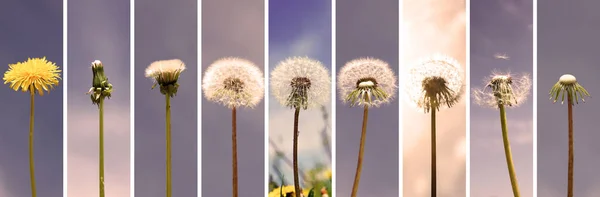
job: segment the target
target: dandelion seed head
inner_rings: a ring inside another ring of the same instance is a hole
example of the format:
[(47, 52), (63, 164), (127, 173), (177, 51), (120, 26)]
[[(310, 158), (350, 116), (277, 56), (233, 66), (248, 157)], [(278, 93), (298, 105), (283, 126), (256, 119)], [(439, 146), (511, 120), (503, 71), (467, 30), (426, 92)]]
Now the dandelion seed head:
[(92, 86), (87, 94), (89, 94), (93, 104), (99, 105), (100, 101), (106, 98), (110, 98), (113, 90), (113, 86), (109, 82), (104, 72), (104, 68), (102, 63), (100, 60), (96, 60), (91, 63), (91, 65), (93, 75), (92, 82)]
[(381, 60), (373, 58), (359, 58), (346, 63), (341, 69), (338, 76), (338, 87), (340, 96), (345, 103), (348, 103), (352, 106), (369, 106), (378, 107), (382, 104), (390, 102), (395, 94), (397, 89), (396, 80), (396, 76), (387, 63)]
[(272, 93), (278, 102), (286, 107), (307, 109), (323, 105), (330, 102), (331, 80), (328, 72), (321, 62), (305, 57), (292, 57), (280, 62), (271, 73), (271, 78), (270, 83)]
[(146, 68), (145, 72), (145, 76), (154, 80), (153, 88), (159, 84), (161, 93), (173, 97), (177, 92), (179, 85), (177, 82), (179, 78), (181, 73), (185, 70), (185, 64), (181, 60), (177, 59), (173, 59), (169, 60), (162, 60), (153, 62)]
[(529, 95), (532, 85), (531, 77), (526, 73), (519, 75), (514, 75), (509, 72), (505, 73), (497, 71), (493, 71), (491, 75), (483, 79), (483, 83), (486, 85), (482, 88), (474, 88), (472, 91), (472, 97), (475, 103), (483, 107), (498, 108), (500, 104), (510, 107), (517, 107), (524, 103)]
[(42, 58), (30, 58), (26, 61), (13, 64), (9, 64), (9, 69), (4, 74), (3, 81), (4, 79), (4, 85), (10, 83), (10, 88), (16, 91), (20, 89), (24, 92), (28, 91), (32, 94), (38, 93), (40, 96), (44, 96), (44, 91), (48, 92), (59, 84), (60, 75), (60, 71), (55, 63), (49, 61), (44, 57)]
[(418, 108), (424, 109), (425, 113), (445, 107), (449, 108), (456, 104), (460, 99), (464, 91), (464, 87), (462, 77), (462, 71), (459, 64), (456, 60), (445, 55), (437, 54), (420, 61), (416, 64), (410, 67), (405, 78), (405, 90), (408, 101), (413, 104)]
[(218, 60), (212, 63), (207, 69), (204, 75), (202, 89), (207, 100), (219, 103), (229, 108), (242, 107), (242, 106), (251, 108), (259, 104), (264, 96), (264, 80), (262, 71), (253, 63), (244, 59), (233, 57), (226, 57)]
[(554, 85), (550, 91), (550, 99), (556, 102), (561, 95), (561, 104), (563, 104), (565, 100), (565, 96), (573, 105), (578, 104), (579, 98), (585, 103), (585, 97), (590, 97), (590, 95), (584, 87), (579, 84), (574, 76), (570, 74), (565, 74), (560, 77), (558, 82)]
[(559, 78), (559, 82), (564, 85), (569, 85), (577, 83), (577, 81), (575, 77), (573, 75), (569, 74), (565, 74), (563, 75)]

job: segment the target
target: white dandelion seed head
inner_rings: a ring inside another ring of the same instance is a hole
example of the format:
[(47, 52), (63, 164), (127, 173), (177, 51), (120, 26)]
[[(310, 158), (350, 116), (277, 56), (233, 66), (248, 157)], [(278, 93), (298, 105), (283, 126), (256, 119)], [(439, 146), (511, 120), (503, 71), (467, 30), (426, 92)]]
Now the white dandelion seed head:
[[(463, 75), (459, 62), (454, 59), (445, 55), (440, 54), (436, 54), (423, 59), (416, 64), (410, 67), (404, 78), (404, 85), (406, 93), (406, 99), (417, 108), (424, 109), (426, 113), (432, 110), (451, 107), (459, 101), (464, 92)], [(435, 91), (426, 91), (429, 89)]]
[(299, 108), (306, 109), (321, 106), (329, 102), (330, 102), (331, 81), (330, 76), (328, 71), (321, 62), (305, 57), (292, 57), (280, 62), (271, 73), (271, 78), (270, 82), (272, 94), (281, 105), (293, 108)]
[(576, 77), (570, 74), (565, 74), (560, 77), (559, 82), (565, 85), (574, 84), (577, 82), (576, 78), (574, 78)]
[(173, 97), (177, 92), (179, 85), (177, 82), (179, 78), (181, 73), (185, 70), (185, 64), (181, 60), (177, 59), (172, 59), (170, 60), (162, 60), (153, 62), (146, 68), (145, 72), (145, 76), (153, 79), (155, 83), (152, 87), (153, 89), (156, 85), (160, 85), (160, 90), (162, 94), (169, 95)]
[(244, 59), (233, 57), (228, 57), (217, 60), (210, 65), (205, 72), (203, 80), (202, 89), (207, 100), (221, 104), (229, 108), (239, 107), (243, 106), (251, 108), (259, 104), (264, 96), (264, 80), (262, 71), (253, 63)]
[(359, 58), (346, 63), (341, 69), (338, 75), (338, 81), (337, 85), (339, 90), (340, 97), (344, 103), (348, 103), (352, 106), (358, 105), (361, 106), (372, 106), (377, 107), (385, 103), (389, 103), (396, 93), (397, 89), (395, 74), (387, 63), (381, 60), (373, 58)]
[(532, 85), (532, 81), (529, 74), (525, 73), (518, 75), (512, 74), (509, 72), (504, 73), (497, 71), (493, 71), (491, 75), (483, 79), (484, 87), (480, 87), (472, 89), (472, 96), (474, 103), (484, 107), (497, 108), (502, 104), (508, 107), (518, 107), (526, 101), (530, 93)]

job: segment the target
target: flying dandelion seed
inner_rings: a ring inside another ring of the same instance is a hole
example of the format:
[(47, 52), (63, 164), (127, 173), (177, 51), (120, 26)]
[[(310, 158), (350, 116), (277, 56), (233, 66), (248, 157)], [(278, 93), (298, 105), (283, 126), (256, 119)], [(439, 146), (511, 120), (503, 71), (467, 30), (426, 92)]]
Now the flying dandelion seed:
[(305, 57), (292, 57), (280, 62), (272, 72), (271, 75), (271, 87), (272, 93), (280, 104), (287, 107), (306, 109), (320, 106), (330, 102), (331, 79), (327, 70), (322, 64), (321, 62)]
[(433, 109), (434, 110), (438, 110), (445, 106), (449, 108), (456, 104), (460, 99), (464, 91), (464, 87), (462, 79), (462, 72), (460, 68), (460, 64), (454, 59), (446, 56), (437, 54), (425, 59), (408, 70), (408, 75), (405, 84), (406, 95), (409, 102), (413, 104), (418, 108), (424, 109), (426, 113)]
[(219, 103), (230, 108), (243, 106), (251, 108), (260, 103), (264, 95), (264, 83), (262, 71), (252, 62), (240, 58), (228, 57), (216, 61), (209, 66), (204, 76), (202, 87), (207, 100)]
[(348, 103), (352, 106), (369, 106), (378, 107), (380, 104), (389, 103), (392, 99), (396, 92), (396, 79), (395, 75), (387, 63), (381, 60), (372, 58), (360, 58), (348, 62), (341, 70), (338, 76), (338, 88), (340, 91), (340, 96), (346, 104)]
[(494, 54), (494, 58), (496, 59), (505, 60), (510, 60), (510, 58), (507, 54), (503, 53), (504, 54), (499, 53), (495, 53), (497, 54)]
[(177, 92), (179, 85), (177, 82), (179, 78), (181, 73), (185, 70), (185, 64), (181, 60), (177, 59), (173, 59), (169, 60), (162, 60), (153, 62), (146, 68), (145, 72), (145, 76), (153, 79), (155, 83), (153, 84), (152, 88), (156, 88), (154, 87), (159, 84), (161, 93), (165, 95), (170, 95), (172, 98)]
[(472, 90), (472, 97), (475, 103), (481, 106), (487, 107), (496, 108), (501, 104), (510, 107), (517, 107), (526, 101), (532, 86), (532, 82), (529, 74), (514, 75), (509, 73), (503, 73), (495, 71), (489, 77), (484, 78), (485, 88), (477, 88)]

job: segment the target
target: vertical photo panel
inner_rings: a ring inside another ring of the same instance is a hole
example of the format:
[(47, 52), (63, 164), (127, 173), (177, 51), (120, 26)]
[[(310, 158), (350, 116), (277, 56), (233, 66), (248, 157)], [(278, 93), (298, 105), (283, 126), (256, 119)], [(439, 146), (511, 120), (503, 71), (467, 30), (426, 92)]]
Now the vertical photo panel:
[(471, 86), (470, 129), (470, 196), (510, 196), (533, 197), (533, 79), (533, 0), (525, 1), (509, 1), (495, 0), (486, 2), (476, 1), (471, 1), (470, 24), (470, 82)]
[(201, 196), (265, 196), (264, 167), (265, 148), (264, 141), (265, 137), (264, 118), (264, 55), (264, 0), (203, 0), (202, 5), (202, 44), (201, 48), (202, 60), (202, 126), (202, 192)]
[(130, 72), (130, 11), (130, 1), (114, 0), (88, 0), (84, 1), (68, 1), (68, 49), (68, 73), (67, 140), (68, 144), (67, 151), (67, 192), (69, 196), (97, 196), (129, 197), (130, 191)]
[(587, 197), (596, 197), (600, 192), (600, 172), (598, 168), (600, 164), (600, 145), (597, 141), (600, 137), (596, 123), (598, 122), (597, 110), (600, 110), (600, 103), (596, 97), (600, 91), (600, 86), (594, 86), (600, 83), (600, 68), (598, 64), (600, 57), (598, 53), (600, 26), (600, 14), (596, 8), (600, 6), (600, 2), (580, 0), (566, 2), (554, 0), (538, 1), (537, 52), (537, 95), (537, 161), (538, 167), (537, 182), (538, 196), (551, 197), (570, 196)]
[(466, 62), (466, 2), (462, 0), (404, 0), (402, 14), (401, 46), (402, 46), (400, 69), (400, 96), (404, 101), (401, 107), (402, 111), (403, 153), (403, 195), (414, 197), (435, 196), (462, 197), (466, 196), (466, 127), (466, 99), (467, 95), (466, 84)]
[(2, 84), (0, 88), (0, 122), (2, 126), (0, 134), (0, 196), (32, 196), (63, 197), (63, 72), (65, 68), (63, 64), (63, 0), (34, 0), (28, 1), (8, 0), (2, 2), (0, 6), (0, 24), (2, 31), (0, 38), (0, 70), (2, 74)]
[(399, 153), (398, 92), (399, 14), (399, 2), (380, 0), (368, 1), (351, 0), (351, 1), (336, 1), (336, 91), (337, 97), (336, 102), (336, 183), (335, 192), (337, 196), (399, 196)]
[(269, 100), (269, 169), (269, 195), (290, 195), (300, 193), (307, 197), (311, 191), (316, 197), (331, 196), (332, 158), (331, 135), (331, 90), (332, 66), (331, 43), (332, 39), (331, 8), (331, 1), (313, 0), (305, 1), (269, 1), (269, 77), (269, 90), (268, 94)]
[(197, 0), (173, 0), (169, 1), (135, 1), (135, 63), (134, 67), (135, 105), (135, 196), (197, 196), (197, 92), (199, 88), (197, 84)]

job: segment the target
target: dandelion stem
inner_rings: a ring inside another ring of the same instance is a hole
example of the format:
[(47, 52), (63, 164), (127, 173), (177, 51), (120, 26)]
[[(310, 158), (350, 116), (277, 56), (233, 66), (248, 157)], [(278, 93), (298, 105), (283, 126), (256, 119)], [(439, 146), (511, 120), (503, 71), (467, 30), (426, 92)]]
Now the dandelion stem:
[(502, 133), (504, 148), (510, 179), (514, 197), (519, 197), (520, 193), (517, 180), (513, 162), (511, 150), (508, 135), (507, 126), (506, 113), (505, 108), (503, 104), (499, 104), (498, 106), (500, 110)]
[(99, 104), (99, 187), (100, 197), (105, 197), (104, 176), (104, 128), (103, 124), (104, 120), (104, 115), (103, 111), (104, 103), (104, 98), (101, 98)]
[(30, 114), (30, 120), (29, 141), (29, 159), (30, 171), (31, 191), (32, 197), (36, 197), (35, 174), (34, 176), (34, 145), (33, 147), (34, 139), (34, 97), (35, 95), (34, 90), (32, 85), (30, 92), (31, 90), (30, 99), (30, 107), (31, 105)]
[(432, 197), (436, 197), (437, 195), (437, 180), (436, 153), (436, 108), (431, 109), (431, 195)]
[(293, 148), (293, 165), (294, 181), (295, 193), (296, 197), (301, 197), (302, 192), (301, 192), (299, 180), (298, 165), (298, 136), (299, 138), (298, 123), (299, 119), (300, 107), (296, 107), (295, 111), (294, 120), (294, 127)]
[(232, 181), (233, 197), (238, 197), (238, 181), (237, 152), (237, 144), (236, 135), (237, 135), (236, 131), (237, 127), (236, 122), (236, 109), (237, 108), (233, 107), (232, 112), (232, 177), (233, 175)]
[(368, 105), (365, 105), (364, 108), (363, 120), (361, 136), (360, 141), (358, 158), (356, 172), (352, 190), (351, 197), (356, 197), (358, 192), (359, 183), (362, 169), (362, 164), (364, 152), (364, 147), (366, 139), (366, 135), (368, 116)]
[(569, 129), (568, 136), (569, 149), (568, 156), (568, 192), (567, 197), (573, 197), (573, 184), (574, 178), (573, 180), (574, 170), (574, 144), (573, 131), (574, 133), (573, 124), (573, 113), (572, 109), (573, 103), (572, 98), (572, 94), (568, 94), (568, 125)]
[(170, 94), (165, 94), (166, 98), (166, 195), (167, 197), (171, 197), (172, 192), (171, 183), (171, 122), (170, 101)]

